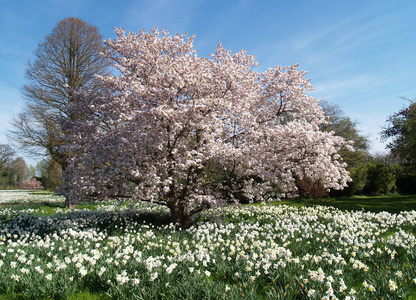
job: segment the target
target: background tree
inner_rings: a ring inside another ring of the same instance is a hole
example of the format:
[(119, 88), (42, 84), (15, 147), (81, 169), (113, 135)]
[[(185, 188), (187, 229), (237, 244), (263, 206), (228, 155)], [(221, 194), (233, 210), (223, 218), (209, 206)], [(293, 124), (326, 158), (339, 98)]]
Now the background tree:
[(30, 165), (29, 164), (28, 170), (29, 168), (28, 178), (35, 178), (36, 176), (36, 166)]
[(10, 163), (15, 154), (15, 152), (11, 147), (10, 145), (4, 144), (0, 144), (0, 172), (4, 171), (4, 170), (9, 162)]
[(4, 165), (1, 171), (0, 176), (0, 188), (7, 189), (18, 188), (20, 183), (27, 179), (29, 174), (29, 170), (23, 158), (22, 157), (18, 157), (14, 159), (9, 159)]
[(387, 145), (391, 152), (408, 171), (416, 171), (416, 99), (412, 99), (409, 106), (390, 116), (386, 122), (387, 124), (381, 133), (382, 139), (391, 141)]
[(366, 175), (366, 180), (365, 185), (363, 189), (364, 194), (376, 195), (387, 194), (394, 190), (396, 186), (396, 179), (398, 175), (402, 171), (399, 165), (391, 154), (377, 154), (372, 156), (365, 165)]
[(44, 158), (38, 162), (37, 163), (35, 167), (35, 177), (39, 180), (43, 177), (46, 172), (47, 167), (49, 159), (48, 158)]
[(52, 190), (50, 191), (55, 191), (61, 184), (62, 168), (55, 160), (51, 159), (50, 158), (47, 162), (45, 171), (43, 174), (41, 182), (45, 189)]
[(338, 105), (323, 100), (320, 105), (331, 123), (322, 124), (321, 129), (328, 132), (334, 132), (335, 135), (340, 136), (347, 140), (354, 142), (353, 145), (355, 151), (347, 151), (343, 148), (339, 152), (344, 162), (347, 162), (347, 169), (350, 173), (352, 181), (348, 183), (348, 187), (343, 190), (335, 190), (331, 191), (331, 195), (338, 196), (344, 195), (349, 196), (359, 193), (363, 193), (364, 188), (367, 183), (367, 171), (366, 164), (370, 158), (369, 149), (369, 141), (365, 136), (361, 135), (357, 127), (357, 122), (351, 120)]
[(328, 132), (333, 131), (335, 135), (340, 136), (349, 141), (353, 141), (353, 147), (355, 151), (346, 151), (345, 149), (341, 149), (340, 154), (349, 167), (355, 167), (365, 162), (368, 158), (369, 142), (367, 138), (360, 133), (357, 127), (357, 122), (350, 119), (338, 105), (325, 101), (321, 101), (320, 104), (325, 114), (329, 118), (330, 123), (321, 124), (321, 129)]
[(394, 157), (402, 167), (402, 171), (398, 174), (396, 183), (398, 190), (402, 193), (416, 193), (416, 99), (410, 99), (404, 98), (410, 102), (409, 106), (390, 116), (386, 122), (387, 124), (381, 133), (382, 140), (389, 141), (387, 148), (391, 150), (391, 152)]
[(18, 157), (11, 162), (9, 167), (11, 171), (12, 176), (11, 185), (16, 186), (17, 186), (21, 183), (28, 178), (29, 173), (29, 169), (25, 161), (22, 157)]
[(81, 88), (99, 89), (100, 82), (95, 78), (94, 74), (107, 75), (109, 71), (109, 61), (100, 55), (103, 50), (102, 37), (97, 27), (77, 18), (66, 18), (56, 24), (51, 34), (47, 35), (44, 41), (39, 44), (35, 54), (35, 62), (29, 62), (26, 72), (26, 77), (29, 83), (23, 87), (23, 93), (26, 100), (26, 108), (16, 116), (12, 122), (14, 128), (10, 133), (11, 140), (19, 147), (31, 155), (40, 156), (47, 155), (64, 168), (66, 164), (67, 154), (57, 151), (63, 143), (62, 136), (63, 132), (59, 122), (62, 119), (72, 119), (72, 115), (68, 114), (66, 108), (74, 99), (72, 91)]
[[(210, 59), (197, 56), (193, 44), (194, 37), (187, 38), (183, 35), (170, 36), (166, 31), (157, 31), (125, 34), (124, 30), (116, 30), (118, 39), (105, 41), (108, 47), (106, 55), (114, 60), (120, 76), (100, 77), (105, 87), (100, 91), (84, 91), (71, 106), (69, 113), (77, 117), (64, 123), (67, 138), (63, 151), (73, 154), (63, 176), (65, 195), (72, 199), (91, 196), (104, 197), (130, 197), (167, 206), (171, 212), (172, 221), (182, 227), (188, 226), (192, 216), (205, 209), (229, 201), (235, 201), (234, 195), (239, 192), (251, 201), (264, 201), (274, 197), (290, 196), (297, 193), (295, 180), (305, 178), (313, 182), (320, 182), (325, 189), (342, 189), (350, 178), (338, 153), (341, 148), (349, 146), (342, 137), (320, 130), (319, 126), (325, 122), (325, 115), (315, 99), (305, 93), (313, 87), (304, 77), (306, 72), (297, 70), (297, 66), (269, 68), (265, 73), (254, 72), (253, 67), (257, 65), (252, 56), (243, 51), (233, 54), (219, 44)], [(228, 179), (227, 185), (221, 183), (224, 178)]]
[(12, 149), (10, 145), (6, 144), (0, 144), (0, 187), (1, 189), (5, 189), (10, 188), (9, 181), (9, 165), (13, 159), (15, 155), (15, 151)]
[(54, 191), (60, 186), (61, 182), (62, 169), (60, 165), (56, 161), (49, 157), (44, 159), (37, 163), (36, 168), (36, 174), (35, 178), (40, 181), (43, 187), (48, 190)]

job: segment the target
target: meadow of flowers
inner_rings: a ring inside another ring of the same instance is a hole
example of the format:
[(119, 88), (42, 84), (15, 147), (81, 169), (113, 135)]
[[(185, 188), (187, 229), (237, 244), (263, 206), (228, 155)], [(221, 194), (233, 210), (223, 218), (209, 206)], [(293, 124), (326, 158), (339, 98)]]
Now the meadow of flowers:
[(189, 229), (179, 230), (169, 223), (169, 212), (162, 207), (140, 204), (125, 205), (114, 201), (96, 205), (92, 208), (67, 210), (55, 206), (53, 213), (44, 214), (40, 209), (14, 210), (4, 205), (0, 206), (0, 294), (16, 295), (16, 297), (37, 299), (49, 297), (59, 299), (69, 298), (80, 291), (87, 291), (90, 295), (99, 294), (101, 298), (128, 299), (397, 299), (401, 298), (416, 299), (415, 237), (416, 231), (416, 211), (397, 214), (338, 210), (334, 208), (320, 206), (296, 208), (284, 205), (228, 207), (207, 211)]
[(39, 202), (60, 202), (64, 201), (64, 197), (60, 196), (54, 196), (47, 193), (40, 193), (32, 192), (29, 190), (0, 190), (0, 204), (16, 203)]

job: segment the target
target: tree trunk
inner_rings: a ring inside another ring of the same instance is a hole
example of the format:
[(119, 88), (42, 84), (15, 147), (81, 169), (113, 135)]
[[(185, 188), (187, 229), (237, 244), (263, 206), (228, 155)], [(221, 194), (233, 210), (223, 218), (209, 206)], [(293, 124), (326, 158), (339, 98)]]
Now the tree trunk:
[(189, 227), (191, 222), (190, 221), (190, 216), (186, 213), (185, 208), (184, 206), (179, 203), (172, 203), (174, 204), (168, 206), (171, 212), (171, 222), (175, 224), (176, 228), (180, 228), (184, 229)]
[(70, 209), (72, 209), (76, 207), (76, 205), (72, 203), (72, 202), (67, 196), (65, 199), (65, 208)]

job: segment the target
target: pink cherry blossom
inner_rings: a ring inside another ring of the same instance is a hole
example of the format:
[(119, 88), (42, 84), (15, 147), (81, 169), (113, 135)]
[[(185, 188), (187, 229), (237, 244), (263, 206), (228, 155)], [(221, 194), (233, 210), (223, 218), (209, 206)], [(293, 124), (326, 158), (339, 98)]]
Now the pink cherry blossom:
[(343, 189), (350, 178), (338, 153), (342, 147), (352, 148), (350, 143), (332, 133), (320, 131), (319, 126), (327, 121), (318, 101), (306, 93), (314, 88), (305, 78), (306, 72), (298, 70), (299, 65), (271, 68), (263, 73), (255, 72), (256, 63), (254, 56), (242, 51), (234, 54), (219, 44), (209, 58), (199, 57), (193, 46), (194, 37), (179, 34), (171, 35), (165, 31), (156, 29), (150, 32), (127, 33), (122, 29), (116, 29), (117, 39), (106, 41), (107, 49), (104, 55), (112, 59), (119, 74), (100, 78), (104, 88), (99, 91), (82, 91), (68, 113), (75, 117), (71, 123), (63, 124), (67, 131), (65, 150), (73, 154), (64, 173), (64, 189), (66, 196), (73, 200), (90, 195), (105, 197), (125, 197), (162, 204), (170, 208), (173, 221), (182, 226), (188, 226), (190, 217), (201, 210), (245, 197), (251, 201), (264, 201), (297, 194), (296, 179), (306, 178), (312, 181), (320, 181), (325, 189)]
[(30, 179), (28, 179), (22, 182), (19, 186), (22, 189), (34, 190), (37, 189), (43, 189), (41, 182), (40, 182), (34, 178)]

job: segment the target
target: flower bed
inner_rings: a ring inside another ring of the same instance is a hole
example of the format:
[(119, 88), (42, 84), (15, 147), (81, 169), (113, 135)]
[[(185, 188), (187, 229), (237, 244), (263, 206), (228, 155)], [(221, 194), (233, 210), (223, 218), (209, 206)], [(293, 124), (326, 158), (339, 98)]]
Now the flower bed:
[[(40, 216), (35, 213), (16, 213), (0, 220), (0, 294), (10, 293), (33, 298), (51, 297), (64, 298), (81, 290), (119, 299), (148, 299), (162, 296), (168, 299), (259, 299), (287, 299), (293, 297), (300, 299), (391, 299), (411, 297), (416, 291), (415, 247), (416, 211), (397, 214), (342, 211), (329, 207), (320, 206), (295, 208), (287, 206), (229, 207), (205, 213), (198, 223), (186, 230), (178, 230), (168, 222), (168, 211), (156, 206), (135, 205), (130, 207), (113, 205), (100, 206), (95, 210), (75, 210), (67, 211), (57, 208), (57, 214), (50, 216)], [(158, 226), (150, 225), (148, 221), (160, 221)]]

